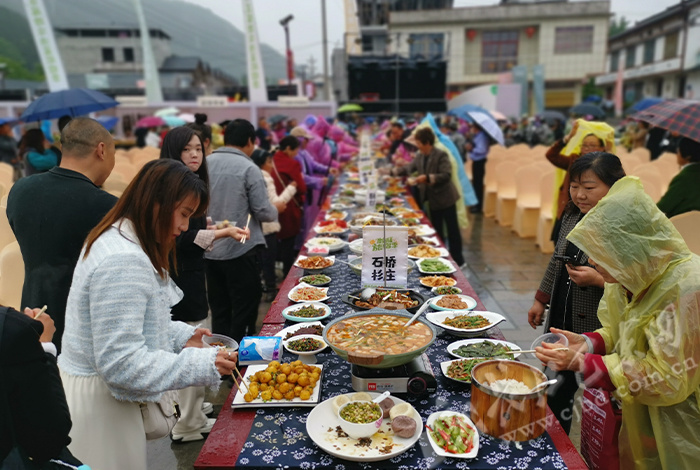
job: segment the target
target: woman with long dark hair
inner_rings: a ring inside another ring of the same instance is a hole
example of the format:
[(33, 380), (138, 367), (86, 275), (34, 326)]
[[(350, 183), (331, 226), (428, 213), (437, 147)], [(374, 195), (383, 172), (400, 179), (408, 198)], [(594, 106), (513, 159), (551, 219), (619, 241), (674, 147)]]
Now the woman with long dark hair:
[(171, 307), (182, 299), (182, 293), (171, 280), (168, 272), (178, 236), (188, 230), (190, 218), (203, 215), (210, 201), (206, 183), (182, 163), (169, 160), (157, 160), (147, 163), (128, 186), (115, 206), (90, 233), (76, 267), (67, 304), (63, 349), (58, 361), (73, 423), (71, 451), (94, 467), (105, 470), (146, 469), (146, 437), (140, 402), (159, 402), (164, 392), (194, 386), (218, 386), (221, 376), (230, 376), (235, 366), (238, 354), (204, 346), (201, 336), (210, 334), (209, 330), (195, 327), (171, 319)]
[[(191, 218), (188, 230), (182, 232), (176, 239), (176, 252), (177, 266), (171, 259), (170, 268), (170, 276), (184, 294), (183, 299), (172, 308), (173, 319), (189, 323), (194, 326), (207, 318), (209, 309), (206, 294), (206, 269), (204, 254), (217, 238), (230, 237), (240, 241), (246, 230), (232, 226), (221, 229), (207, 230), (206, 215)], [(215, 423), (215, 419), (208, 419), (206, 415), (214, 410), (211, 403), (204, 403), (205, 393), (204, 387), (191, 387), (180, 391), (180, 401), (181, 416), (170, 437), (175, 441), (187, 442), (204, 439), (204, 435), (209, 432)], [(204, 144), (200, 135), (190, 127), (185, 126), (174, 128), (166, 134), (162, 145), (160, 158), (180, 161), (198, 176), (208, 186), (208, 175), (204, 153)]]
[[(528, 314), (529, 324), (534, 328), (542, 324), (545, 308), (549, 303), (549, 315), (545, 321), (545, 332), (553, 328), (570, 330), (579, 333), (594, 331), (602, 325), (596, 313), (603, 293), (604, 279), (588, 262), (587, 254), (567, 240), (567, 236), (576, 225), (608, 192), (614, 183), (625, 176), (620, 160), (614, 155), (603, 152), (593, 152), (578, 158), (569, 168), (571, 200), (562, 213), (562, 222), (555, 250)], [(559, 382), (548, 390), (548, 404), (566, 432), (570, 431), (573, 414), (573, 397), (579, 387), (574, 372), (564, 371), (556, 374)]]
[(20, 142), (19, 151), (20, 158), (24, 167), (23, 172), (24, 176), (30, 176), (34, 174), (47, 171), (58, 164), (58, 156), (51, 148), (42, 130), (38, 129), (30, 129), (25, 133)]

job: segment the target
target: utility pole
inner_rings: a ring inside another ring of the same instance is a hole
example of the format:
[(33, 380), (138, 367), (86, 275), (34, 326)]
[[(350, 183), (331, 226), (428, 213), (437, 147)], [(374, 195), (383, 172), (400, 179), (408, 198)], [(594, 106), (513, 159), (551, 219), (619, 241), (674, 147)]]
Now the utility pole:
[(329, 73), (327, 39), (327, 30), (326, 7), (326, 0), (321, 0), (322, 24), (323, 65), (323, 95), (324, 101), (330, 101), (330, 86)]

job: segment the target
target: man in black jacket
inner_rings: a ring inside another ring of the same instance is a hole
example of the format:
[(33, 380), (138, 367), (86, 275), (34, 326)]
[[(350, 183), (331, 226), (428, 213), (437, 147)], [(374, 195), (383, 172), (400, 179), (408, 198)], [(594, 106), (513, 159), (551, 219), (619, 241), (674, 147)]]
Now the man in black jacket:
[(116, 203), (117, 198), (99, 188), (111, 173), (115, 162), (115, 146), (112, 136), (99, 122), (89, 118), (75, 118), (66, 126), (61, 135), (63, 157), (60, 165), (44, 173), (21, 179), (14, 184), (8, 196), (7, 209), (8, 220), (20, 246), (25, 266), (25, 275), (21, 302), (23, 307), (46, 305), (56, 325), (55, 343), (59, 351), (65, 318), (65, 308), (75, 266), (87, 235)]
[(50, 459), (58, 459), (76, 465), (80, 465), (66, 448), (70, 441), (69, 434), (72, 424), (55, 357), (56, 351), (51, 342), (55, 329), (53, 321), (48, 314), (42, 314), (38, 319), (34, 320), (40, 310), (27, 308), (24, 315), (9, 307), (0, 307), (0, 465), (12, 448), (13, 434), (17, 445), (40, 466)]

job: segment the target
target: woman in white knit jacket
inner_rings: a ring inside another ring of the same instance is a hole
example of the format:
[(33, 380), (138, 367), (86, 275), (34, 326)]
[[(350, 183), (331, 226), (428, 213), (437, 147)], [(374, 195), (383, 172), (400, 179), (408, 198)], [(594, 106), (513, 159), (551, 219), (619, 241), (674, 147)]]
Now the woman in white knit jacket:
[(146, 470), (146, 438), (139, 403), (159, 401), (163, 392), (198, 385), (218, 386), (221, 377), (231, 374), (237, 359), (236, 353), (229, 354), (224, 350), (203, 347), (202, 336), (210, 331), (171, 320), (170, 309), (182, 299), (182, 293), (168, 276), (169, 257), (174, 256), (175, 238), (187, 229), (191, 217), (205, 212), (209, 199), (205, 183), (182, 163), (174, 160), (155, 160), (145, 165), (126, 189), (116, 205), (88, 236), (75, 270), (67, 304), (64, 346), (58, 362), (73, 423), (70, 450), (94, 468), (102, 470)]
[[(264, 290), (272, 299), (276, 293), (276, 286), (275, 263), (277, 256), (277, 233), (282, 229), (279, 221), (262, 223), (262, 227), (265, 238), (267, 249), (260, 253), (260, 262), (262, 267), (264, 286)], [(287, 204), (297, 192), (297, 186), (295, 181), (286, 186), (283, 192), (278, 195), (275, 186), (274, 181), (270, 173), (273, 169), (273, 154), (263, 149), (258, 148), (251, 154), (251, 158), (261, 169), (266, 186), (270, 202), (275, 205), (279, 213), (283, 212)]]

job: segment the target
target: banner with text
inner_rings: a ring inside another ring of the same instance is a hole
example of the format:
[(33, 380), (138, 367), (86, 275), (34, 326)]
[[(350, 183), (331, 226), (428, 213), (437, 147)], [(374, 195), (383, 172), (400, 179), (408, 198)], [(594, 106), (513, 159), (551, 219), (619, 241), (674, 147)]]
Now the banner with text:
[(43, 0), (24, 0), (24, 5), (31, 31), (42, 65), (48, 86), (50, 92), (54, 92), (69, 89), (69, 85), (63, 64), (58, 50), (50, 20), (48, 18)]
[(403, 289), (407, 287), (408, 255), (408, 227), (364, 226), (363, 232), (362, 279), (363, 287), (387, 287)]
[(243, 0), (243, 13), (245, 25), (244, 30), (246, 42), (246, 54), (247, 68), (248, 102), (267, 102), (268, 98), (265, 77), (261, 55), (256, 23), (252, 0)]

